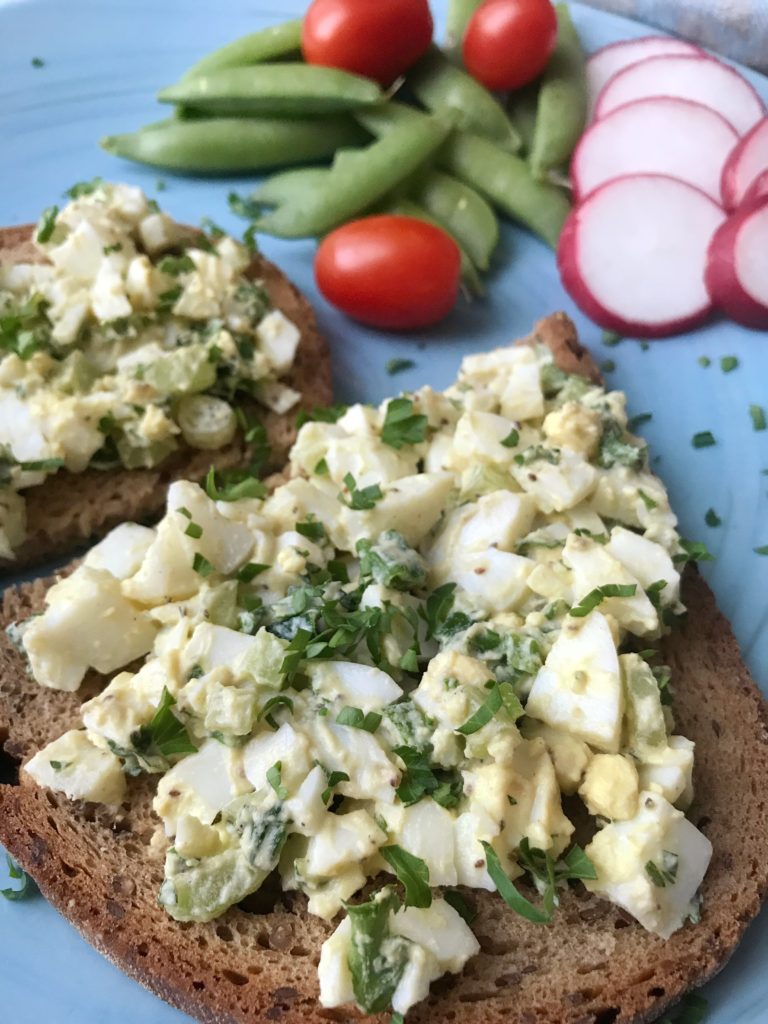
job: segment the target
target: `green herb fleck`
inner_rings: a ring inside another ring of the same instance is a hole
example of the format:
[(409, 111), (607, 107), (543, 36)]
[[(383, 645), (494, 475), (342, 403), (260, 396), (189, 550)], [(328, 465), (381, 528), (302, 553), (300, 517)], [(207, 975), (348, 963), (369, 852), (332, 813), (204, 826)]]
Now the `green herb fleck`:
[(268, 782), (280, 800), (286, 800), (288, 797), (288, 790), (282, 783), (282, 762), (278, 761), (266, 772), (266, 777)]
[(123, 770), (128, 774), (134, 776), (143, 773), (162, 773), (170, 767), (168, 758), (174, 755), (196, 752), (197, 748), (190, 738), (184, 725), (171, 710), (177, 702), (164, 686), (159, 704), (151, 721), (130, 734), (130, 747), (122, 748), (109, 740), (110, 749), (123, 760)]
[(413, 360), (402, 358), (392, 358), (386, 364), (386, 372), (390, 375), (394, 375), (414, 368), (416, 364)]
[(509, 907), (521, 916), (532, 923), (541, 924), (548, 923), (551, 919), (551, 913), (546, 913), (540, 910), (520, 893), (504, 871), (498, 856), (489, 843), (481, 840), (485, 853), (488, 872), (497, 889), (498, 893)]
[(195, 552), (193, 560), (192, 567), (194, 571), (204, 578), (210, 575), (214, 571), (214, 567), (200, 552)]
[(603, 372), (610, 373), (616, 371), (616, 365), (615, 361), (611, 359), (606, 359), (601, 364), (601, 368)]
[(412, 400), (407, 398), (398, 398), (390, 400), (387, 405), (384, 422), (381, 432), (381, 438), (382, 442), (396, 449), (420, 443), (425, 440), (428, 426), (428, 418), (422, 414), (415, 414)]
[(644, 413), (641, 413), (631, 418), (628, 422), (628, 430), (634, 434), (639, 427), (652, 420), (652, 413), (648, 412)]
[(709, 508), (704, 516), (706, 525), (712, 528), (719, 527), (722, 523), (722, 519), (713, 508)]
[(322, 522), (309, 519), (302, 522), (297, 522), (295, 528), (298, 533), (303, 536), (314, 541), (324, 539), (326, 536), (325, 528)]
[(203, 534), (203, 528), (198, 524), (190, 521), (185, 530), (185, 535), (192, 537), (194, 539), (199, 539)]
[(36, 241), (39, 243), (47, 243), (51, 238), (55, 229), (56, 221), (59, 211), (59, 207), (54, 205), (45, 209), (42, 214), (37, 226)]
[(749, 408), (750, 415), (754, 431), (764, 431), (767, 429), (768, 425), (764, 408), (760, 405), (752, 404)]
[(339, 493), (339, 499), (352, 510), (361, 511), (373, 509), (377, 502), (382, 499), (383, 493), (379, 484), (373, 484), (361, 489), (357, 488), (355, 479), (350, 472), (344, 476), (344, 483), (349, 493), (348, 501), (343, 493)]
[(376, 712), (371, 711), (366, 714), (360, 709), (356, 707), (346, 706), (340, 710), (336, 720), (337, 724), (359, 729), (373, 734), (378, 728), (382, 719), (382, 715)]
[(703, 368), (708, 368), (711, 364), (711, 359), (704, 355), (703, 355), (698, 358), (698, 364)]
[(638, 493), (645, 506), (648, 510), (652, 510), (658, 507), (658, 503), (653, 499), (644, 491), (639, 488)]
[(523, 709), (510, 683), (497, 683), (493, 680), (489, 695), (476, 711), (455, 731), (466, 736), (471, 735), (478, 731), (491, 721), (496, 714), (504, 707), (515, 722), (523, 713)]
[(332, 796), (333, 790), (336, 786), (342, 782), (350, 781), (349, 775), (342, 771), (331, 771), (326, 773), (328, 785), (321, 795), (321, 800), (324, 805), (327, 805)]
[(617, 345), (624, 340), (621, 335), (614, 331), (604, 330), (602, 336), (602, 344), (609, 347), (612, 347)]
[(472, 907), (460, 892), (456, 890), (445, 890), (443, 893), (443, 898), (460, 916), (470, 926), (477, 916), (477, 910)]
[(753, 549), (755, 553), (761, 556), (768, 556), (768, 545), (762, 545)]
[(605, 599), (630, 597), (635, 595), (637, 588), (637, 584), (605, 584), (592, 590), (575, 606), (571, 608), (569, 614), (573, 617), (585, 617)]
[(507, 436), (500, 442), (502, 446), (509, 448), (513, 448), (517, 446), (519, 442), (519, 434), (518, 429), (512, 428)]
[(236, 577), (239, 582), (245, 583), (249, 583), (257, 576), (271, 568), (270, 565), (258, 563), (248, 563), (237, 572)]
[(693, 435), (692, 442), (693, 447), (697, 449), (704, 448), (716, 445), (716, 440), (711, 431), (702, 431)]
[(736, 369), (739, 365), (739, 361), (737, 357), (730, 355), (721, 357), (720, 362), (720, 366), (723, 373), (729, 373)]
[(645, 864), (645, 872), (656, 887), (663, 888), (669, 885), (674, 885), (677, 877), (679, 862), (679, 858), (677, 854), (670, 853), (669, 851), (663, 851), (661, 865), (657, 865), (654, 861), (650, 860)]
[(710, 561), (714, 560), (714, 556), (709, 552), (706, 546), (703, 542), (685, 540), (681, 539), (679, 543), (682, 551), (672, 557), (675, 564), (684, 564), (688, 562), (706, 561)]
[(10, 901), (21, 901), (30, 897), (36, 892), (36, 887), (30, 876), (6, 853), (6, 859), (10, 878), (21, 883), (18, 889), (10, 887), (0, 889), (0, 894), (6, 899)]
[(36, 56), (31, 59), (31, 65), (36, 68), (41, 68), (45, 66), (45, 62), (41, 57)]
[(429, 871), (428, 866), (424, 861), (397, 845), (383, 846), (379, 851), (383, 857), (394, 871), (398, 880), (405, 887), (405, 906), (411, 906), (419, 908), (427, 908), (431, 906), (432, 897), (429, 885)]
[(709, 1011), (709, 1005), (706, 999), (696, 993), (689, 993), (671, 1011), (660, 1018), (657, 1024), (700, 1024), (706, 1017)]

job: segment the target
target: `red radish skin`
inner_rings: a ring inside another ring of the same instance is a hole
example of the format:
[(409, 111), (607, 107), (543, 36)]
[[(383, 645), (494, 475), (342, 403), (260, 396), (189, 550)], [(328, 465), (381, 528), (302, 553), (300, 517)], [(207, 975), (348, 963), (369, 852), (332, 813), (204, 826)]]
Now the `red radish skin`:
[(765, 116), (765, 106), (754, 88), (733, 68), (709, 56), (669, 56), (649, 58), (631, 66), (616, 74), (603, 89), (597, 103), (596, 118), (602, 118), (618, 107), (638, 99), (662, 96), (671, 96), (691, 100), (710, 107), (730, 122), (739, 134), (743, 135)]
[(745, 205), (754, 203), (764, 197), (768, 197), (768, 169), (757, 177), (750, 187), (743, 199), (741, 205)]
[(703, 55), (704, 51), (688, 42), (670, 37), (655, 35), (608, 45), (593, 53), (587, 61), (586, 71), (590, 113), (592, 112), (598, 97), (603, 88), (614, 75), (625, 68), (647, 58), (670, 55)]
[(664, 175), (636, 175), (616, 179), (598, 188), (571, 212), (562, 232), (557, 252), (558, 264), (564, 286), (581, 310), (599, 325), (627, 336), (659, 338), (685, 331), (705, 321), (713, 308), (704, 281), (708, 243), (726, 215), (711, 198), (697, 188)]
[(753, 127), (737, 144), (723, 170), (722, 181), (722, 201), (727, 210), (735, 210), (744, 199), (755, 179), (763, 172), (768, 170), (768, 118), (764, 118)]
[(728, 316), (743, 326), (759, 329), (768, 329), (768, 196), (751, 204), (745, 204), (724, 223), (715, 234), (709, 248), (706, 276), (706, 284), (714, 304)]
[(721, 177), (725, 163), (739, 139), (735, 130), (721, 115), (698, 103), (669, 96), (635, 101), (617, 109), (593, 124), (582, 137), (574, 153), (571, 165), (571, 182), (577, 202), (607, 181), (631, 174), (662, 174), (677, 178), (699, 188), (719, 203)]

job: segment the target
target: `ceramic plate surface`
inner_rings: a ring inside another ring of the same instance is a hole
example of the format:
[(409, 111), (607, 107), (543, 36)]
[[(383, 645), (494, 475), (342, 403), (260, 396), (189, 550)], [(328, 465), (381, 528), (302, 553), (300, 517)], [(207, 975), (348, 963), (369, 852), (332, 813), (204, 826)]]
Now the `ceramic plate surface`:
[[(749, 413), (750, 404), (768, 405), (768, 347), (766, 336), (718, 321), (692, 334), (644, 346), (629, 339), (612, 348), (602, 347), (600, 330), (579, 313), (560, 285), (552, 253), (534, 238), (507, 225), (485, 301), (461, 306), (444, 326), (422, 336), (386, 336), (352, 324), (321, 301), (312, 281), (313, 244), (263, 239), (263, 250), (310, 296), (332, 347), (338, 400), (379, 401), (392, 392), (428, 384), (440, 389), (453, 381), (462, 353), (493, 348), (528, 332), (537, 318), (562, 308), (575, 319), (582, 337), (605, 367), (607, 380), (628, 393), (630, 414), (653, 413), (643, 430), (653, 449), (655, 469), (666, 482), (685, 537), (705, 540), (716, 559), (701, 566), (734, 628), (750, 668), (763, 689), (768, 691), (768, 559), (752, 551), (768, 541), (768, 432), (754, 433)], [(227, 210), (227, 192), (252, 186), (253, 178), (202, 180), (176, 178), (113, 159), (98, 148), (97, 139), (159, 119), (154, 94), (205, 52), (244, 33), (304, 12), (304, 0), (235, 0), (213, 4), (204, 0), (0, 0), (0, 225), (32, 221), (72, 183), (97, 176), (141, 185), (180, 220), (195, 223), (205, 214), (235, 233), (244, 228)], [(9, 1024), (124, 1024), (128, 1021), (177, 1024), (190, 1019), (159, 1001), (103, 959), (41, 898), (22, 903), (0, 902), (0, 1017)], [(764, 915), (750, 930), (726, 971), (704, 991), (712, 1006), (711, 1024), (762, 1024), (768, 1004), (768, 916)], [(573, 9), (580, 35), (589, 49), (649, 32), (645, 26), (574, 4)], [(392, 379), (384, 365), (395, 356), (414, 359), (415, 368)], [(718, 445), (694, 451), (692, 435), (711, 429)], [(738, 357), (739, 368), (724, 375), (718, 361), (725, 355)], [(710, 507), (724, 520), (719, 528), (707, 528), (703, 517)], [(768, 79), (744, 72), (767, 101)], [(432, 3), (441, 29), (447, 2), (436, 0)], [(707, 369), (697, 363), (704, 354), (712, 361)]]

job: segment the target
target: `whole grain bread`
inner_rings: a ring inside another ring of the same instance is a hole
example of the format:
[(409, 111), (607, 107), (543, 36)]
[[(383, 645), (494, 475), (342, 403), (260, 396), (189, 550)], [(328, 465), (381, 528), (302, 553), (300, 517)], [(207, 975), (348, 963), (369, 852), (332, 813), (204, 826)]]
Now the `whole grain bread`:
[[(58, 472), (39, 486), (24, 490), (27, 506), (27, 536), (12, 562), (0, 559), (0, 575), (71, 551), (79, 544), (102, 535), (122, 521), (149, 521), (163, 510), (168, 484), (179, 479), (201, 479), (213, 464), (218, 470), (248, 465), (248, 451), (240, 434), (230, 445), (214, 453), (183, 447), (157, 467), (149, 469), (99, 471), (93, 469), (77, 474)], [(300, 404), (282, 416), (254, 404), (253, 409), (267, 430), (271, 451), (269, 469), (281, 468), (295, 438), (297, 410), (328, 404), (332, 397), (330, 356), (327, 344), (319, 332), (312, 307), (279, 268), (258, 254), (254, 256), (246, 276), (263, 281), (275, 308), (280, 309), (302, 331), (294, 365), (282, 380), (301, 394)], [(0, 263), (40, 262), (40, 255), (32, 242), (32, 224), (0, 229)]]
[[(465, 896), (479, 911), (473, 927), (482, 949), (459, 976), (446, 976), (432, 986), (430, 997), (407, 1015), (416, 1024), (638, 1024), (652, 1019), (723, 967), (765, 897), (768, 886), (768, 718), (764, 701), (742, 661), (736, 641), (705, 582), (693, 570), (686, 575), (683, 596), (690, 612), (684, 625), (665, 641), (665, 655), (675, 682), (674, 712), (679, 731), (696, 741), (696, 801), (690, 816), (714, 844), (714, 858), (704, 883), (701, 922), (678, 931), (666, 942), (648, 933), (622, 911), (575, 886), (563, 894), (561, 907), (551, 926), (532, 925), (510, 911), (496, 894), (467, 889)], [(316, 972), (320, 946), (333, 927), (308, 914), (303, 896), (267, 889), (210, 924), (177, 924), (156, 903), (163, 870), (163, 852), (153, 840), (159, 824), (151, 810), (154, 781), (146, 777), (130, 781), (130, 798), (116, 815), (92, 805), (77, 805), (19, 775), (18, 766), (43, 745), (78, 722), (78, 705), (104, 683), (93, 675), (78, 695), (41, 689), (26, 675), (23, 659), (4, 635), (0, 636), (0, 740), (4, 739), (6, 785), (0, 785), (0, 839), (36, 880), (46, 897), (106, 956), (161, 997), (205, 1023), (232, 1024), (279, 1021), (283, 1024), (318, 1024), (368, 1019), (351, 1008), (325, 1009), (319, 1006)], [(559, 315), (542, 320), (532, 337), (551, 346), (561, 367), (599, 376), (566, 317)], [(5, 593), (2, 623), (23, 619), (43, 607), (47, 582), (41, 581)]]

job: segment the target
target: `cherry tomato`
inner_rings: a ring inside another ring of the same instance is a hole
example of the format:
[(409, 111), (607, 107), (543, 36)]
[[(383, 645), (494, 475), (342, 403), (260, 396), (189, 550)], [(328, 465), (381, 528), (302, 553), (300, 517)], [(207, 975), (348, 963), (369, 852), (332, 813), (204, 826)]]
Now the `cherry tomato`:
[(308, 63), (334, 67), (371, 78), (386, 87), (410, 67), (424, 54), (432, 39), (433, 21), (427, 0), (314, 0), (304, 18), (302, 30), (302, 48), (305, 59)]
[(319, 246), (315, 262), (315, 274), (318, 287), (327, 300), (350, 317), (373, 326), (397, 330), (414, 329), (434, 324), (449, 313), (456, 301), (460, 283), (460, 253), (457, 244), (442, 230), (426, 222), (402, 215), (377, 215), (350, 222), (327, 235)]
[(557, 21), (554, 7), (550, 0), (485, 0), (470, 19), (463, 41), (463, 58), (465, 67), (475, 78), (492, 91), (517, 89), (535, 79), (545, 68), (554, 48), (557, 34)]

